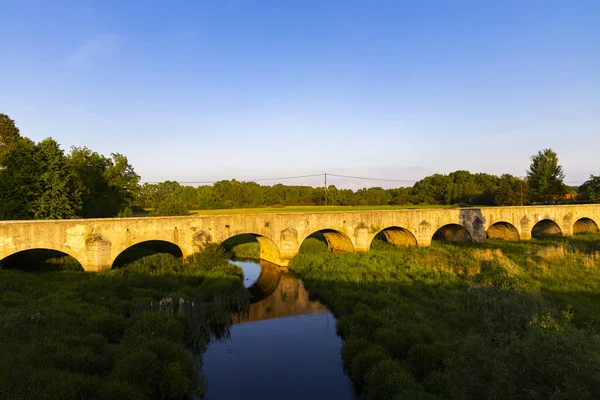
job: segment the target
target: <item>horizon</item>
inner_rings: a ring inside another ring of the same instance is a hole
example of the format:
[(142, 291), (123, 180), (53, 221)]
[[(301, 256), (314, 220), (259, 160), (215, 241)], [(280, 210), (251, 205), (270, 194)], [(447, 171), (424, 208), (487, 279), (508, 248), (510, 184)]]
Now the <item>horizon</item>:
[[(600, 145), (600, 42), (600, 3), (584, 0), (569, 4), (557, 1), (483, 3), (468, 0), (445, 3), (406, 1), (347, 2), (311, 1), (295, 4), (265, 1), (192, 2), (180, 1), (148, 6), (146, 2), (89, 1), (85, 4), (70, 0), (47, 3), (41, 0), (8, 0), (3, 6), (4, 21), (0, 33), (6, 39), (0, 71), (0, 111), (14, 119), (22, 134), (36, 141), (52, 136), (67, 153), (71, 146), (85, 146), (101, 154), (123, 153), (144, 181), (189, 181), (249, 180), (324, 173), (414, 181), (436, 173), (446, 174), (458, 170), (524, 176), (533, 155), (548, 147), (557, 152), (568, 185), (579, 185), (600, 170), (596, 152)], [(328, 176), (328, 183), (344, 189), (413, 186), (381, 181), (352, 181)], [(260, 183), (323, 186), (321, 177)]]

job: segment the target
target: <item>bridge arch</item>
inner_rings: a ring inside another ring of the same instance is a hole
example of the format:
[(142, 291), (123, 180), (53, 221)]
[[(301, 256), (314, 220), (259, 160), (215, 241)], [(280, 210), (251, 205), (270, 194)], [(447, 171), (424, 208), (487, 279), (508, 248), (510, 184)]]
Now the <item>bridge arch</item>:
[(531, 237), (538, 239), (540, 238), (549, 237), (562, 236), (563, 234), (561, 229), (558, 224), (554, 221), (550, 219), (542, 219), (535, 224), (532, 228), (531, 233)]
[(64, 257), (71, 257), (78, 265), (79, 269), (74, 265), (70, 265), (67, 269), (74, 270), (84, 270), (84, 264), (70, 251), (58, 250), (48, 247), (34, 247), (31, 248), (15, 251), (3, 256), (0, 260), (0, 269), (9, 268), (13, 268), (25, 270), (38, 270), (37, 267), (41, 264), (48, 264), (48, 271), (53, 270), (52, 265), (56, 263), (56, 269), (61, 269), (58, 262), (49, 261)]
[(584, 217), (579, 219), (574, 223), (573, 228), (573, 234), (590, 233), (600, 233), (599, 225), (591, 218)]
[(319, 240), (324, 241), (327, 245), (328, 251), (335, 252), (354, 252), (354, 246), (351, 240), (347, 235), (340, 231), (333, 229), (322, 229), (314, 232), (304, 237), (300, 244), (300, 250), (306, 240), (310, 238), (315, 238)]
[(472, 242), (473, 240), (472, 236), (468, 229), (463, 226), (463, 225), (452, 223), (441, 226), (434, 234), (432, 238), (433, 241), (450, 242)]
[[(229, 250), (234, 246), (239, 244), (248, 243), (248, 238), (252, 238), (252, 241), (256, 241), (259, 245), (259, 252), (258, 257), (262, 260), (277, 264), (280, 262), (280, 252), (278, 247), (272, 239), (260, 234), (249, 232), (240, 232), (232, 235), (220, 243), (225, 248)], [(235, 243), (237, 239), (240, 243)]]
[(504, 221), (500, 221), (493, 224), (487, 229), (486, 234), (486, 239), (492, 239), (512, 241), (520, 241), (520, 236), (519, 232), (515, 226), (509, 223)]
[(164, 240), (142, 240), (123, 249), (113, 260), (111, 264), (111, 268), (119, 267), (131, 262), (135, 261), (143, 257), (159, 253), (167, 253), (179, 258), (184, 256), (182, 249), (177, 244)]
[(395, 247), (408, 247), (417, 246), (418, 244), (417, 240), (413, 233), (407, 229), (397, 226), (392, 226), (383, 229), (378, 232), (373, 238), (370, 243), (369, 248), (373, 245), (373, 243), (377, 240), (383, 241)]

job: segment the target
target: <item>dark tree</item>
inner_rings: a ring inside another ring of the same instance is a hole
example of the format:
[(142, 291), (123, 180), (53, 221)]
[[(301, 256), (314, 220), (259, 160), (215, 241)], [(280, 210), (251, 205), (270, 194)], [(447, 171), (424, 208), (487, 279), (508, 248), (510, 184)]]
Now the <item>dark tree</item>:
[(13, 148), (19, 139), (21, 139), (20, 133), (13, 120), (5, 114), (0, 113), (0, 161), (6, 153), (12, 148)]
[(582, 200), (587, 201), (596, 202), (600, 201), (600, 176), (590, 175), (590, 177), (585, 183), (580, 186), (579, 191), (579, 196)]
[(527, 172), (527, 180), (529, 185), (531, 198), (532, 202), (550, 202), (561, 199), (566, 191), (565, 184), (563, 183), (564, 175), (562, 167), (558, 162), (558, 157), (556, 153), (550, 149), (546, 149), (539, 152), (531, 158), (532, 162), (530, 168)]
[(36, 144), (29, 139), (24, 138), (17, 141), (10, 151), (5, 154), (3, 161), (4, 168), (0, 176), (0, 219), (49, 219), (72, 218), (79, 216), (81, 207), (81, 197), (76, 176), (68, 165), (67, 160), (57, 142), (50, 138), (44, 140)]

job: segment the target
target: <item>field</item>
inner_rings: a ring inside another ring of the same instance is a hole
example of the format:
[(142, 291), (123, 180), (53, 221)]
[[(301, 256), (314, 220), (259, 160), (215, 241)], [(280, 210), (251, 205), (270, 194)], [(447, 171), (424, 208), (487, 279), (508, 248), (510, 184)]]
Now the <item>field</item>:
[(322, 212), (353, 211), (363, 211), (378, 210), (382, 211), (386, 210), (419, 209), (446, 208), (452, 208), (452, 206), (442, 205), (384, 205), (380, 206), (301, 206), (252, 208), (227, 209), (211, 210), (189, 210), (190, 214), (209, 215), (236, 214), (252, 214), (288, 212), (297, 213)]
[(357, 390), (366, 399), (600, 399), (600, 235), (587, 236), (518, 242), (489, 241), (480, 245), (471, 244), (455, 245), (436, 243), (430, 248), (395, 248), (381, 242), (368, 253), (328, 253), (325, 246), (314, 245), (293, 259), (289, 269), (300, 275), (310, 293), (325, 303), (338, 318), (337, 330), (344, 340), (342, 355), (344, 365)]

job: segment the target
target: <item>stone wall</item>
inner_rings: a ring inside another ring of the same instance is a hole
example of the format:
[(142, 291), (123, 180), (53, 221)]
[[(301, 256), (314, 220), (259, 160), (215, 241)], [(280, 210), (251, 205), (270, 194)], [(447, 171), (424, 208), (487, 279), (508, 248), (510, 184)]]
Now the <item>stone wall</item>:
[(145, 241), (159, 240), (177, 244), (185, 257), (198, 250), (206, 243), (219, 243), (235, 235), (246, 233), (254, 234), (261, 245), (261, 258), (285, 267), (307, 237), (322, 230), (332, 251), (368, 251), (375, 236), (381, 232), (392, 244), (429, 246), (436, 232), (451, 241), (453, 237), (482, 242), (500, 226), (513, 232), (513, 239), (527, 240), (544, 225), (549, 225), (565, 236), (588, 229), (595, 230), (600, 222), (600, 205), (563, 205), (556, 206), (493, 207), (456, 209), (419, 209), (384, 211), (368, 211), (244, 214), (172, 217), (155, 217), (108, 219), (21, 221), (0, 221), (0, 260), (16, 252), (33, 249), (51, 249), (61, 251), (76, 258), (87, 271), (95, 271), (110, 268), (118, 255), (129, 247)]

